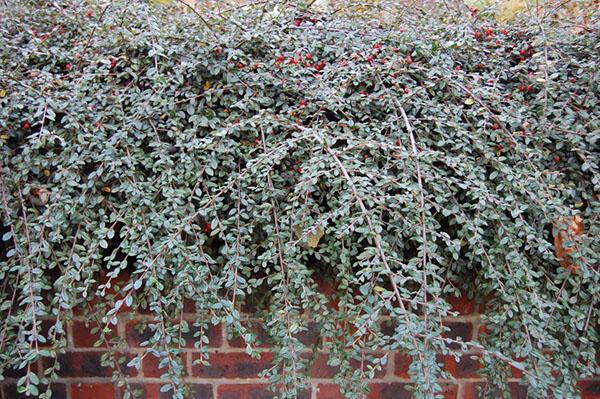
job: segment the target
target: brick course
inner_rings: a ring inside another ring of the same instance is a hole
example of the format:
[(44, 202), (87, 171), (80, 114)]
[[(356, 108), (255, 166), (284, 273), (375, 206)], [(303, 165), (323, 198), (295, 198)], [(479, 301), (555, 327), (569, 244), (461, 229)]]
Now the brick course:
[[(261, 343), (257, 348), (261, 355), (259, 360), (245, 354), (245, 345), (240, 337), (232, 337), (222, 326), (210, 326), (207, 332), (209, 343), (204, 345), (209, 354), (210, 365), (194, 364), (203, 354), (194, 344), (194, 307), (189, 305), (183, 319), (187, 320), (191, 331), (182, 333), (182, 342), (178, 360), (182, 365), (190, 390), (190, 399), (265, 399), (274, 397), (267, 380), (259, 378), (260, 373), (272, 366), (273, 356), (269, 349), (268, 337), (262, 328), (260, 320), (253, 319), (251, 314), (247, 314), (246, 326), (257, 335)], [(113, 369), (101, 365), (101, 356), (109, 351), (105, 345), (95, 345), (99, 335), (90, 331), (93, 326), (79, 313), (68, 327), (67, 353), (59, 356), (59, 379), (54, 385), (53, 399), (114, 399), (123, 397), (123, 388), (112, 382)], [(143, 399), (164, 399), (172, 397), (170, 392), (160, 392), (161, 378), (167, 371), (152, 354), (146, 354), (141, 363), (141, 370), (124, 366), (131, 359), (145, 351), (141, 343), (151, 338), (152, 332), (144, 326), (149, 314), (121, 314), (117, 325), (110, 327), (109, 337), (122, 343), (115, 356), (126, 360), (120, 367), (127, 377), (130, 387), (141, 392)], [(338, 368), (327, 364), (329, 354), (323, 349), (317, 326), (311, 322), (306, 330), (298, 334), (298, 338), (307, 345), (307, 350), (300, 355), (311, 362), (307, 372), (311, 378), (311, 387), (300, 394), (299, 399), (343, 399), (341, 392), (333, 380)], [(478, 392), (490, 389), (478, 373), (480, 366), (478, 352), (472, 352), (461, 356), (458, 362), (453, 356), (439, 354), (438, 361), (455, 379), (442, 381), (443, 397), (449, 399), (475, 399)], [(366, 399), (396, 399), (411, 398), (409, 371), (412, 358), (402, 353), (390, 353), (388, 362), (369, 384), (370, 392)], [(483, 331), (479, 312), (482, 308), (466, 298), (451, 298), (450, 303), (459, 314), (444, 321), (450, 330), (445, 336), (467, 340), (475, 338)], [(16, 392), (16, 382), (20, 375), (20, 370), (12, 370), (5, 375), (6, 380), (0, 383), (0, 399), (14, 399), (24, 397)], [(583, 399), (600, 399), (600, 378), (591, 378), (579, 382)], [(527, 398), (527, 387), (519, 383), (520, 371), (515, 369), (509, 384), (512, 399)], [(39, 374), (47, 364), (40, 361), (37, 368)], [(384, 331), (389, 328), (383, 320), (382, 327)]]

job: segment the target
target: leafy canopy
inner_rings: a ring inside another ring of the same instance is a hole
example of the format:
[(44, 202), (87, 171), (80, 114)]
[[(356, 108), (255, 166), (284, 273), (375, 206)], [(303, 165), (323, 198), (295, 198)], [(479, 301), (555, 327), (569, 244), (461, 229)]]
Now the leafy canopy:
[[(207, 327), (221, 322), (245, 340), (248, 352), (257, 356), (255, 336), (242, 321), (241, 303), (255, 302), (270, 336), (275, 367), (265, 372), (280, 397), (294, 398), (307, 383), (308, 358), (299, 334), (315, 321), (332, 366), (340, 366), (336, 379), (348, 397), (359, 397), (390, 351), (399, 350), (412, 356), (411, 372), (416, 397), (434, 397), (446, 375), (436, 360), (436, 353), (478, 353), (490, 385), (506, 391), (510, 365), (522, 370), (531, 397), (576, 397), (575, 380), (597, 372), (599, 274), (598, 241), (599, 36), (597, 27), (574, 33), (570, 26), (539, 15), (501, 26), (482, 12), (403, 14), (391, 25), (294, 9), (248, 7), (214, 18), (175, 7), (150, 6), (144, 2), (114, 1), (105, 6), (66, 2), (23, 1), (0, 6), (0, 191), (3, 246), (0, 261), (0, 377), (12, 368), (25, 370), (18, 389), (40, 396), (60, 371), (53, 359), (66, 348), (65, 327), (76, 311), (84, 313), (110, 350), (103, 358), (108, 365), (118, 364), (121, 341), (104, 333), (128, 312), (149, 311), (148, 355), (160, 356), (173, 397), (183, 397), (182, 334), (193, 328), (202, 363), (209, 362)], [(485, 332), (472, 342), (448, 338), (442, 319), (452, 314), (447, 299), (462, 292), (485, 302)], [(552, 241), (576, 214), (583, 220), (583, 233), (564, 236), (569, 267), (559, 264)], [(196, 313), (193, 326), (179, 316), (188, 300)], [(29, 366), (43, 357), (46, 372), (40, 380)], [(114, 377), (133, 394), (124, 376), (117, 370)], [(139, 367), (138, 356), (128, 366)]]

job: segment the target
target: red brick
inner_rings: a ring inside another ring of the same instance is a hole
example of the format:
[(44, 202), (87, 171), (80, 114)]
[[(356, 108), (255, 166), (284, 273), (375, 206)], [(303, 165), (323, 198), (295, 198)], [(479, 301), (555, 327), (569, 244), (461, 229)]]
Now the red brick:
[(405, 354), (399, 353), (395, 353), (395, 368), (394, 372), (395, 376), (402, 378), (410, 378), (409, 373), (409, 368), (412, 362), (412, 358)]
[[(499, 398), (503, 397), (501, 391), (485, 382), (481, 381), (482, 382), (465, 382), (463, 389), (463, 399), (477, 399), (483, 397), (488, 397)], [(511, 381), (509, 384), (510, 395), (510, 399), (528, 399), (527, 391), (527, 387)]]
[[(131, 396), (131, 398), (135, 397), (137, 399), (171, 399), (173, 396), (173, 391), (171, 390), (164, 392), (160, 392), (160, 388), (164, 385), (169, 385), (169, 381), (165, 380), (161, 383), (134, 383), (130, 384), (131, 391), (140, 396)], [(186, 399), (213, 399), (212, 386), (211, 384), (202, 384), (188, 383), (189, 393), (186, 397)], [(126, 390), (124, 387), (119, 387), (116, 398), (122, 399)]]
[(310, 374), (311, 378), (333, 378), (340, 369), (337, 367), (329, 366), (327, 363), (329, 356), (323, 353), (319, 353), (311, 359)]
[[(443, 322), (444, 326), (448, 327), (449, 331), (443, 333), (441, 337), (448, 338), (454, 340), (458, 340), (458, 337), (460, 337), (462, 342), (469, 341), (473, 338), (473, 324), (469, 322)], [(449, 348), (457, 349), (461, 346), (457, 343), (448, 343)]]
[[(210, 364), (207, 366), (197, 364), (193, 365), (192, 372), (192, 377), (209, 378), (257, 378), (262, 371), (271, 367), (273, 357), (271, 353), (261, 353), (261, 359), (253, 358), (243, 352), (227, 353), (220, 353), (211, 353), (208, 360)], [(193, 361), (199, 359), (200, 354), (195, 353), (193, 356)]]
[[(413, 399), (413, 394), (409, 388), (411, 384), (399, 383), (371, 383), (369, 386), (371, 390), (368, 396), (368, 399)], [(453, 384), (442, 384), (442, 391), (441, 393), (445, 399), (457, 399), (458, 395), (458, 386)]]
[[(13, 384), (4, 384), (0, 383), (0, 399), (32, 399), (32, 396), (27, 396), (23, 393), (17, 393), (17, 385)], [(67, 399), (67, 387), (65, 384), (57, 383), (53, 383), (51, 386), (52, 395), (52, 399)], [(47, 389), (46, 386), (38, 386), (40, 393), (44, 393)]]
[(295, 337), (306, 346), (313, 346), (319, 344), (320, 340), (320, 329), (318, 324), (314, 322), (309, 322), (305, 329), (295, 334)]
[[(27, 374), (28, 367), (26, 366), (21, 369), (9, 368), (5, 370), (3, 376), (6, 378), (12, 378), (17, 379)], [(30, 366), (30, 370), (34, 372), (35, 373), (37, 373), (38, 367), (37, 368), (37, 363), (32, 363)]]
[[(275, 392), (270, 391), (267, 384), (230, 384), (226, 385), (222, 385), (217, 387), (217, 399), (270, 399), (275, 397)], [(297, 397), (297, 399), (310, 399), (311, 395), (311, 389), (305, 389)]]
[(318, 275), (314, 275), (313, 279), (317, 285), (319, 292), (323, 294), (327, 298), (329, 298), (329, 302), (327, 304), (328, 308), (337, 309), (339, 305), (339, 300), (336, 295), (337, 290), (336, 283), (330, 279)]
[[(161, 384), (149, 383), (136, 383), (134, 384), (130, 384), (129, 386), (133, 392), (140, 396), (130, 396), (139, 399), (162, 399), (160, 390)], [(119, 387), (118, 389), (117, 398), (122, 399), (126, 391), (125, 387)]]
[[(245, 321), (241, 324), (251, 332), (252, 332), (257, 340), (253, 347), (260, 347), (264, 348), (269, 346), (269, 338), (262, 324), (262, 321), (253, 320), (251, 321)], [(237, 348), (245, 348), (246, 344), (243, 338), (239, 336), (234, 336), (229, 339), (229, 346)]]
[[(73, 343), (75, 347), (95, 347), (95, 344), (101, 336), (99, 332), (92, 333), (92, 328), (97, 327), (97, 325), (85, 325), (88, 323), (81, 321), (74, 321), (72, 324), (72, 333)], [(111, 332), (105, 335), (105, 339), (109, 340), (117, 335), (116, 330), (116, 326), (110, 324), (110, 328)]]
[(268, 389), (268, 385), (264, 384), (231, 384), (229, 385), (222, 385), (217, 387), (217, 398), (222, 399), (268, 399), (272, 398), (276, 395)]
[[(142, 368), (144, 377), (159, 378), (164, 374), (168, 374), (168, 364), (161, 368), (159, 366), (161, 359), (157, 357), (150, 353), (145, 355), (142, 361)], [(188, 374), (185, 372), (186, 366), (185, 357), (179, 359), (183, 365), (183, 375)]]
[[(320, 341), (320, 332), (319, 325), (314, 322), (308, 322), (305, 329), (295, 334), (295, 337), (306, 346), (312, 346), (317, 345)], [(244, 321), (242, 324), (252, 332), (257, 339), (257, 344), (253, 345), (256, 347), (269, 347), (269, 337), (265, 329), (262, 321), (256, 320), (252, 320), (250, 321)], [(245, 348), (246, 344), (243, 338), (239, 336), (234, 336), (229, 341), (229, 346), (240, 348)]]
[(474, 355), (463, 355), (459, 358), (459, 362), (456, 361), (454, 357), (449, 355), (445, 356), (438, 356), (438, 360), (444, 363), (444, 370), (447, 371), (457, 378), (477, 378), (481, 377), (478, 373), (481, 367), (480, 359)]
[(317, 399), (346, 399), (341, 393), (337, 384), (318, 384), (316, 395)]
[(184, 313), (195, 313), (195, 301), (191, 300), (192, 299), (185, 298), (183, 301), (183, 309)]
[[(126, 325), (126, 334), (127, 342), (130, 347), (141, 347), (142, 343), (153, 337), (154, 333), (151, 329), (145, 326), (144, 322), (134, 320), (128, 322)], [(219, 325), (215, 326), (211, 325), (203, 333), (207, 335), (209, 342), (208, 347), (220, 347), (222, 342), (221, 331), (221, 326)], [(200, 338), (193, 335), (200, 329), (198, 327), (194, 327), (192, 322), (189, 322), (189, 331), (185, 333), (182, 333), (182, 338), (185, 339), (185, 348), (195, 348), (194, 342)]]
[(130, 353), (117, 352), (115, 358), (118, 362), (120, 371), (126, 376), (131, 377), (137, 377), (140, 371), (134, 366), (128, 366), (130, 361), (138, 355)]
[[(40, 342), (38, 344), (39, 347), (46, 348), (53, 346), (53, 339), (55, 335), (57, 341), (62, 339), (66, 340), (67, 335), (66, 330), (63, 333), (59, 334), (55, 331), (56, 327), (56, 320), (54, 319), (49, 320), (45, 319), (40, 321), (38, 325), (40, 329), (39, 336), (43, 337), (47, 340), (44, 343)], [(63, 329), (66, 329), (66, 328), (63, 324)]]
[(369, 385), (370, 391), (368, 395), (368, 399), (412, 399), (412, 394), (410, 390), (408, 390), (409, 384), (399, 383), (371, 383)]
[(263, 301), (259, 295), (251, 296), (245, 298), (239, 302), (240, 313), (253, 316), (257, 314), (267, 310), (269, 305), (268, 301)]
[[(330, 355), (323, 353), (319, 353), (315, 355), (313, 354), (301, 356), (304, 358), (308, 359), (310, 367), (309, 371), (311, 378), (333, 378), (339, 371), (339, 367), (335, 366), (331, 366), (327, 364)], [(382, 378), (386, 373), (387, 367), (383, 366), (380, 370), (375, 372), (375, 378)], [(355, 359), (351, 359), (350, 364), (353, 369), (357, 369), (361, 367), (361, 362)], [(364, 370), (368, 370), (368, 365), (373, 363), (365, 361), (363, 366)]]
[(600, 380), (583, 380), (578, 382), (578, 387), (581, 391), (581, 395), (582, 399), (600, 399)]
[(92, 398), (97, 399), (114, 399), (116, 395), (116, 392), (113, 384), (101, 383), (94, 383), (90, 384), (71, 384), (71, 399), (88, 399)]
[(461, 293), (460, 297), (450, 296), (444, 299), (451, 305), (451, 311), (457, 312), (461, 315), (469, 315), (475, 313), (477, 306), (474, 300), (468, 298), (465, 293)]
[[(212, 385), (208, 384), (189, 384), (190, 392), (189, 399), (213, 399), (213, 389)], [(171, 399), (171, 394), (167, 397), (162, 397), (159, 399)]]
[[(509, 364), (509, 368), (514, 378), (522, 378), (524, 374), (523, 374), (522, 370), (518, 369), (515, 367)], [(520, 358), (522, 359), (516, 359), (516, 361), (521, 362), (523, 362), (524, 359)]]
[(442, 384), (442, 392), (444, 399), (457, 399), (458, 397), (458, 385), (452, 384)]
[[(104, 352), (68, 352), (58, 356), (60, 367), (58, 374), (61, 377), (73, 378), (80, 377), (108, 377), (112, 376), (113, 368), (114, 365), (111, 361), (110, 366), (101, 366), (101, 358)], [(49, 358), (43, 358), (45, 368), (51, 367), (49, 366), (55, 361)]]
[(484, 334), (488, 334), (487, 326), (484, 324), (483, 324), (479, 326), (478, 331), (478, 338), (482, 338), (480, 337)]

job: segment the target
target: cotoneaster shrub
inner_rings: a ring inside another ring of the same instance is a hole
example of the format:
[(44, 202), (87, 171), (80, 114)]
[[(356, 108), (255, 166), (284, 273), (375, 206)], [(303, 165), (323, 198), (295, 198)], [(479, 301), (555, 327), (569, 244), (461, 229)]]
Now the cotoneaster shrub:
[[(225, 323), (244, 338), (253, 355), (255, 338), (240, 320), (240, 303), (259, 303), (272, 342), (276, 366), (267, 373), (279, 397), (294, 398), (307, 381), (304, 348), (296, 336), (314, 319), (340, 372), (337, 379), (347, 397), (360, 397), (374, 371), (388, 359), (376, 354), (398, 349), (411, 355), (415, 397), (432, 397), (441, 389), (438, 380), (447, 376), (436, 362), (436, 352), (456, 353), (480, 348), (488, 382), (505, 389), (509, 365), (523, 370), (531, 397), (576, 397), (575, 380), (597, 373), (599, 275), (598, 270), (598, 156), (599, 120), (598, 25), (574, 33), (571, 25), (529, 17), (501, 26), (477, 12), (421, 17), (410, 14), (390, 25), (308, 13), (299, 8), (248, 8), (229, 15), (226, 23), (174, 7), (152, 7), (142, 2), (115, 1), (103, 6), (76, 2), (9, 2), (0, 6), (0, 110), (2, 249), (0, 268), (0, 376), (11, 367), (27, 371), (18, 384), (23, 392), (48, 397), (44, 387), (61, 372), (54, 361), (40, 381), (30, 367), (39, 358), (55, 359), (65, 346), (65, 325), (77, 310), (105, 331), (123, 313), (149, 311), (153, 336), (147, 343), (148, 356), (157, 355), (168, 368), (164, 389), (181, 398), (185, 391), (179, 354), (182, 330), (198, 329), (195, 345), (206, 354), (201, 362), (210, 362), (204, 331), (211, 323)], [(443, 339), (442, 319), (451, 313), (446, 298), (462, 291), (486, 303), (486, 333), (477, 343)], [(192, 327), (179, 318), (185, 299), (194, 302), (197, 319)], [(567, 267), (560, 266), (553, 243), (555, 235), (563, 233)], [(119, 341), (103, 339), (112, 350), (105, 358), (106, 364), (117, 365)], [(574, 215), (582, 219), (580, 234), (565, 234)], [(334, 297), (319, 290), (321, 278), (335, 283)], [(381, 316), (389, 316), (388, 328), (381, 329)], [(116, 371), (114, 377), (127, 386), (126, 378)], [(139, 368), (139, 357), (128, 364)]]

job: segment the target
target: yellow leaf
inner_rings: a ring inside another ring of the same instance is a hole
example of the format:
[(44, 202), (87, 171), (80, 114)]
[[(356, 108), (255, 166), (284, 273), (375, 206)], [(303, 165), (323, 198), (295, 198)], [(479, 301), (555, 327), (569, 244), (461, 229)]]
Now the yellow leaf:
[(0, 98), (2, 98), (6, 96), (7, 94), (6, 90), (0, 90)]
[(469, 98), (465, 100), (464, 103), (464, 104), (469, 105), (475, 104), (474, 103), (475, 101), (473, 99)]
[[(317, 247), (320, 240), (323, 236), (324, 232), (322, 228), (318, 227), (314, 232), (310, 232), (306, 234), (307, 239), (307, 243), (308, 247), (313, 248)], [(303, 227), (300, 225), (294, 225), (294, 231), (296, 235), (299, 239), (303, 236)]]
[(211, 83), (210, 81), (206, 81), (203, 86), (203, 87), (205, 91), (210, 89), (211, 87)]
[(504, 22), (512, 20), (515, 16), (517, 14), (525, 8), (525, 4), (524, 0), (507, 0), (502, 2), (499, 8), (499, 11), (497, 15), (497, 21)]
[(324, 235), (324, 231), (320, 227), (318, 228), (317, 228), (314, 234), (309, 233), (307, 240), (308, 246), (312, 248), (316, 248), (317, 247), (320, 240), (323, 236)]
[(386, 290), (386, 289), (380, 286), (375, 286), (374, 289), (376, 292), (385, 292)]
[(582, 206), (584, 205), (583, 202), (578, 202), (573, 205), (577, 208), (583, 207)]

